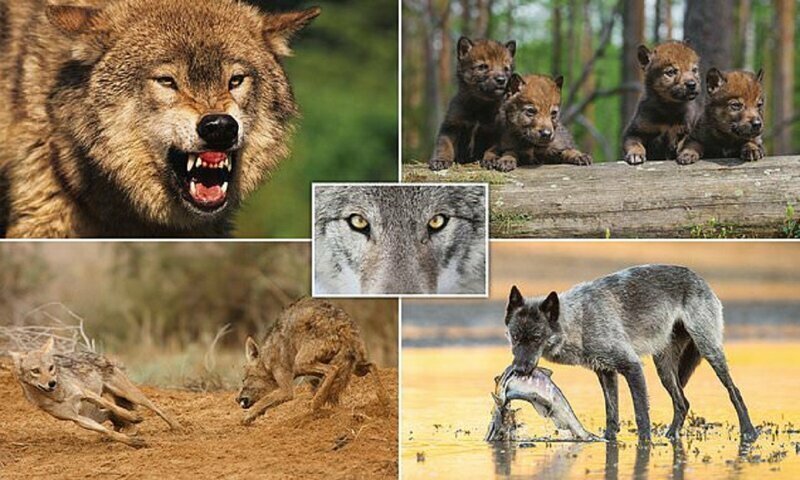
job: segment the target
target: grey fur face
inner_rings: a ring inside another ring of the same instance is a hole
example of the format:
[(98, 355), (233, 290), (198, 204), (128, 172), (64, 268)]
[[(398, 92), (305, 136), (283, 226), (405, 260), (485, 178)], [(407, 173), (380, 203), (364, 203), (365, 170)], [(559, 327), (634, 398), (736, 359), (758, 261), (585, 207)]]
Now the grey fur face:
[(486, 236), (486, 189), (482, 186), (388, 186), (319, 186), (315, 191), (315, 278), (318, 294), (482, 294), (485, 288)]
[(513, 286), (510, 293), (505, 320), (508, 336), (511, 343), (513, 358), (513, 366), (517, 375), (528, 376), (532, 374), (545, 348), (558, 342), (561, 334), (559, 323), (560, 302), (557, 294), (553, 291), (545, 300), (535, 299), (526, 301), (517, 287)]

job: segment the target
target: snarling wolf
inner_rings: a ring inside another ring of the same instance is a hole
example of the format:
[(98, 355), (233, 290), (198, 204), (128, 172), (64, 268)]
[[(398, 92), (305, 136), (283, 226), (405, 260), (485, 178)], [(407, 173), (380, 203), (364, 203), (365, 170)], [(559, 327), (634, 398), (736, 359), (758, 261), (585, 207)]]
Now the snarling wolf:
[[(39, 350), (23, 353), (12, 352), (13, 372), (29, 402), (59, 420), (71, 421), (83, 428), (97, 432), (111, 439), (136, 448), (148, 446), (142, 438), (132, 436), (136, 431), (136, 426), (143, 418), (134, 410), (137, 405), (144, 406), (158, 415), (173, 429), (181, 429), (180, 423), (151, 402), (129, 379), (119, 365), (101, 355), (90, 352), (76, 352), (60, 354), (54, 352), (54, 342), (52, 336)], [(102, 424), (107, 421), (111, 421), (113, 430)]]
[(739, 419), (742, 442), (752, 442), (759, 434), (752, 424), (742, 396), (731, 378), (722, 346), (723, 326), (722, 304), (706, 282), (695, 273), (685, 267), (662, 265), (647, 265), (630, 268), (586, 283), (582, 283), (563, 293), (552, 292), (546, 297), (525, 299), (515, 285), (511, 290), (505, 320), (514, 358), (513, 364), (519, 375), (530, 375), (542, 357), (555, 363), (584, 366), (596, 372), (603, 390), (607, 414), (606, 439), (613, 440), (619, 430), (617, 373), (625, 377), (632, 394), (639, 439), (649, 442), (650, 430), (648, 399), (640, 356), (652, 355), (660, 379), (672, 400), (675, 415), (666, 436), (677, 440), (690, 406), (683, 390), (700, 361), (705, 357), (727, 390)]
[(0, 0), (0, 98), (5, 106), (0, 112), (0, 186), (7, 182), (0, 222), (9, 237), (216, 237), (230, 234), (233, 213), (245, 197), (256, 189), (288, 153), (287, 141), (297, 108), (281, 61), (290, 52), (289, 39), (320, 13), (318, 9), (267, 15), (237, 0), (85, 0), (53, 4), (44, 0)]
[(480, 294), (485, 292), (486, 232), (486, 195), (484, 186), (387, 185), (383, 186), (317, 186), (315, 190), (315, 278), (316, 294)]
[(355, 322), (345, 311), (323, 300), (304, 298), (288, 307), (283, 311), (265, 340), (260, 347), (253, 338), (248, 338), (246, 344), (246, 361), (241, 389), (237, 397), (237, 403), (248, 412), (242, 420), (245, 425), (250, 424), (267, 410), (294, 398), (294, 380), (301, 377), (312, 377), (318, 380), (311, 408), (316, 410), (327, 404), (336, 405), (353, 374), (362, 377), (370, 373), (376, 394), (383, 408), (389, 408), (388, 397), (379, 377), (377, 367), (367, 360), (366, 350)]

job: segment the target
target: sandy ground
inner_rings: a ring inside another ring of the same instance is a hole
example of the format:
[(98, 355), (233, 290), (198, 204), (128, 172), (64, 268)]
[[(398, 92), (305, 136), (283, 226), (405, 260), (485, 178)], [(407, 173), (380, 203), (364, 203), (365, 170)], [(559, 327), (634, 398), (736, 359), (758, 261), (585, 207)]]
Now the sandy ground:
[(235, 392), (203, 393), (142, 388), (150, 398), (173, 413), (187, 429), (181, 433), (169, 431), (165, 423), (148, 411), (144, 411), (145, 421), (141, 424), (140, 435), (150, 443), (149, 448), (136, 450), (86, 431), (68, 422), (57, 421), (28, 403), (6, 365), (0, 365), (0, 478), (167, 478), (171, 479), (240, 478), (396, 478), (398, 473), (397, 416), (397, 370), (381, 369), (381, 377), (394, 404), (389, 414), (382, 413), (368, 378), (355, 378), (344, 395), (340, 406), (312, 413), (309, 406), (310, 392), (302, 386), (298, 398), (273, 410), (249, 427), (240, 426), (242, 411), (234, 402)]

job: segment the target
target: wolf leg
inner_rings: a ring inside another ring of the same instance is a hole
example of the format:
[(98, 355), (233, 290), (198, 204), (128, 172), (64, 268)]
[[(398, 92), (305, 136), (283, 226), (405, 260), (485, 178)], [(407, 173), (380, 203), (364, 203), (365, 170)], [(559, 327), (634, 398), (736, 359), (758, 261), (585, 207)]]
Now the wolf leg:
[(758, 436), (758, 432), (754, 427), (750, 419), (748, 411), (743, 399), (739, 390), (735, 385), (730, 375), (724, 354), (720, 348), (719, 351), (705, 357), (711, 365), (720, 381), (728, 391), (731, 402), (736, 410), (740, 425), (740, 429), (742, 441), (747, 442), (753, 442)]
[(294, 377), (291, 373), (281, 368), (275, 368), (272, 373), (280, 388), (271, 392), (256, 402), (248, 411), (242, 421), (242, 425), (249, 425), (257, 418), (265, 413), (268, 409), (294, 399), (294, 387), (293, 383)]
[(147, 443), (142, 438), (135, 438), (109, 429), (93, 420), (86, 417), (78, 416), (70, 419), (75, 423), (83, 428), (100, 433), (114, 440), (135, 448), (147, 447)]
[(134, 412), (121, 407), (114, 403), (90, 391), (85, 390), (81, 392), (82, 394), (82, 399), (95, 405), (111, 412), (111, 414), (129, 423), (139, 423), (143, 421), (142, 417)]
[(120, 371), (115, 371), (115, 373), (105, 380), (103, 387), (115, 395), (129, 401), (135, 405), (141, 405), (151, 410), (164, 420), (173, 430), (181, 430), (182, 427), (178, 421), (160, 409), (148, 398)]
[(668, 392), (671, 398), (673, 405), (674, 414), (672, 423), (666, 435), (669, 439), (678, 440), (689, 406), (679, 384), (678, 375), (678, 364), (679, 360), (675, 357), (672, 349), (668, 348), (667, 350), (658, 354), (653, 356), (654, 361), (658, 374), (663, 386)]
[(631, 391), (636, 419), (638, 435), (640, 442), (649, 442), (651, 438), (650, 432), (649, 409), (646, 384), (641, 363), (637, 361), (630, 361), (620, 368), (620, 372), (625, 378)]
[(322, 375), (322, 382), (312, 400), (312, 409), (317, 410), (330, 400), (332, 386), (335, 381), (340, 369), (340, 366), (331, 365), (318, 362), (304, 364), (296, 366), (295, 373), (296, 376), (311, 375)]
[(606, 417), (606, 423), (605, 438), (610, 441), (615, 441), (619, 428), (618, 395), (618, 385), (616, 372), (610, 371), (597, 371), (596, 373), (602, 387), (605, 401)]
[(389, 399), (384, 386), (381, 380), (377, 366), (372, 362), (360, 365), (356, 368), (361, 368), (366, 367), (372, 379), (376, 395), (381, 405), (385, 408), (389, 408)]

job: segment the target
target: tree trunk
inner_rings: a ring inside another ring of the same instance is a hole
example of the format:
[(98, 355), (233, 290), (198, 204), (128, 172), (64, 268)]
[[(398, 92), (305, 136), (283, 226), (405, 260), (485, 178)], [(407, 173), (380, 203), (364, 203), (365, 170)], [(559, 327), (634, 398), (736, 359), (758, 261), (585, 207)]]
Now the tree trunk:
[(469, 37), (472, 35), (472, 19), (473, 7), (471, 4), (470, 0), (460, 0), (460, 3), (462, 11), (462, 18), (461, 35)]
[[(586, 65), (591, 59), (594, 53), (593, 42), (593, 31), (590, 19), (590, 0), (586, 0), (583, 5), (583, 27), (581, 47), (581, 64)], [(583, 88), (583, 96), (585, 97), (591, 94), (596, 88), (596, 79), (594, 69), (587, 77), (586, 81)], [(584, 111), (584, 115), (588, 122), (594, 125), (595, 119), (595, 108), (594, 103), (590, 103)], [(582, 147), (588, 152), (592, 152), (595, 147), (595, 143), (591, 135), (586, 135), (587, 138), (582, 142)]]
[(552, 56), (551, 73), (555, 76), (563, 73), (561, 62), (562, 58), (562, 18), (561, 7), (559, 3), (555, 1), (552, 14)]
[[(639, 45), (644, 43), (644, 28), (645, 24), (644, 7), (644, 0), (625, 0), (623, 11), (623, 33), (622, 64), (622, 84), (641, 81), (641, 68), (637, 58), (637, 50)], [(622, 93), (621, 115), (623, 129), (634, 114), (639, 97), (639, 93), (633, 92)]]
[(709, 68), (714, 67), (722, 69), (729, 69), (733, 66), (732, 51), (732, 34), (733, 16), (732, 2), (728, 0), (688, 0), (684, 24), (684, 38), (701, 57), (701, 72), (704, 77)]
[(661, 41), (660, 30), (663, 19), (662, 17), (664, 5), (663, 4), (663, 0), (656, 0), (654, 12), (655, 12), (655, 16), (653, 24), (653, 43), (658, 43)]
[(671, 0), (662, 0), (663, 8), (663, 21), (665, 28), (664, 40), (668, 40), (673, 38), (673, 27), (672, 8), (672, 4)]
[(747, 65), (748, 40), (749, 28), (751, 21), (752, 9), (751, 0), (738, 0), (737, 19), (735, 65), (738, 68), (746, 68), (750, 69), (752, 67)]
[(436, 54), (434, 45), (435, 33), (435, 22), (433, 16), (433, 0), (426, 0), (426, 8), (423, 21), (422, 21), (424, 36), (424, 62), (425, 94), (426, 115), (425, 122), (425, 131), (430, 132), (434, 135), (437, 130), (440, 116), (439, 111), (440, 99), (438, 86)]
[(475, 21), (475, 26), (474, 35), (478, 38), (487, 38), (489, 29), (489, 25), (491, 17), (491, 12), (492, 0), (477, 0), (477, 15)]
[(794, 95), (794, 48), (796, 0), (774, 0), (775, 12), (776, 47), (773, 96), (775, 100), (773, 104), (774, 113), (773, 124), (778, 129), (775, 138), (773, 154), (778, 155), (788, 153), (792, 150), (792, 130), (791, 125), (782, 126), (794, 115), (792, 106)]
[(438, 76), (440, 99), (442, 103), (440, 107), (442, 112), (446, 107), (446, 103), (451, 95), (454, 82), (451, 65), (452, 65), (452, 53), (454, 49), (451, 36), (451, 11), (450, 0), (439, 0), (437, 10), (439, 11), (438, 30), (440, 41), (438, 60)]

